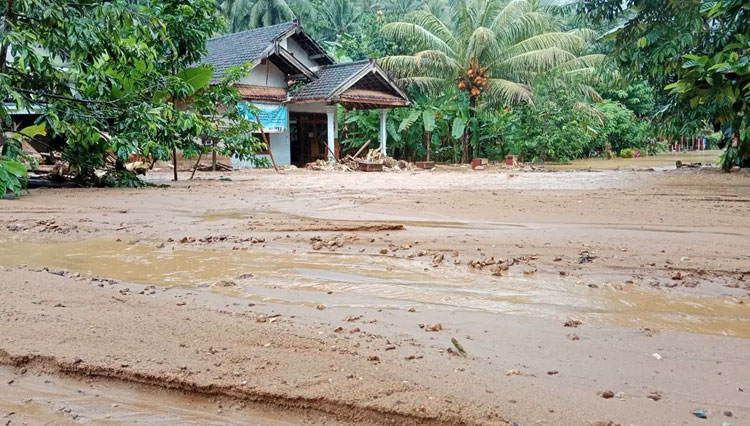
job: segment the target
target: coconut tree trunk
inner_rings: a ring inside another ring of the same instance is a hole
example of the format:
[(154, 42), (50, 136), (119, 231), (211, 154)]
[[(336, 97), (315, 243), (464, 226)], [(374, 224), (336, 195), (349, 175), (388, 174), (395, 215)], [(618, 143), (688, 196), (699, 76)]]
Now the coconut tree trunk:
[(462, 164), (468, 163), (468, 149), (469, 133), (467, 129), (464, 133), (463, 138), (461, 161)]
[[(477, 124), (475, 119), (476, 111), (475, 113), (476, 105), (476, 98), (470, 98), (469, 113), (470, 120), (467, 126), (467, 131), (470, 135), (471, 140), (476, 142), (476, 147), (478, 151), (478, 137)], [(473, 143), (469, 143), (467, 157), (468, 155), (468, 162), (472, 161), (475, 155), (474, 150), (475, 147)]]
[(426, 132), (426, 162), (430, 162), (431, 150), (431, 132), (427, 131), (429, 132)]

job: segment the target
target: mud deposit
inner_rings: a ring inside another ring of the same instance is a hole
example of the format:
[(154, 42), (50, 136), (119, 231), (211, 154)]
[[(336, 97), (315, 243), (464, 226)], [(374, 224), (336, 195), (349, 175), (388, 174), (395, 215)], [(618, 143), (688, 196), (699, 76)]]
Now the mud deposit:
[[(113, 190), (38, 190), (21, 199), (0, 204), (0, 361), (0, 419), (7, 424), (87, 423), (198, 424), (497, 424), (587, 425), (602, 422), (645, 425), (704, 424), (690, 413), (703, 407), (715, 424), (749, 422), (750, 346), (750, 176), (707, 169), (647, 171), (438, 171), (384, 174), (239, 171), (226, 183), (207, 173), (165, 189)], [(635, 164), (659, 169), (653, 159)], [(467, 352), (462, 357), (452, 338)], [(610, 390), (616, 398), (601, 398)]]

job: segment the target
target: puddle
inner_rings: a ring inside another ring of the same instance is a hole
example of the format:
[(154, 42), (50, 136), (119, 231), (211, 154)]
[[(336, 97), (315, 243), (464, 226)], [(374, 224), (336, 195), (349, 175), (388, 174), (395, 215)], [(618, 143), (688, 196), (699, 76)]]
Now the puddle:
[(688, 151), (680, 153), (664, 153), (653, 156), (645, 156), (637, 158), (617, 158), (609, 159), (597, 158), (574, 160), (569, 164), (546, 164), (545, 168), (565, 170), (583, 170), (592, 169), (599, 170), (628, 169), (646, 169), (650, 168), (661, 169), (674, 169), (676, 160), (685, 163), (699, 162), (705, 165), (717, 165), (720, 159), (721, 151)]
[[(595, 289), (575, 284), (572, 279), (563, 279), (554, 274), (541, 272), (531, 277), (518, 274), (497, 278), (482, 272), (468, 272), (463, 268), (427, 268), (421, 260), (399, 259), (386, 256), (354, 255), (326, 253), (282, 253), (221, 249), (157, 248), (153, 241), (141, 241), (135, 244), (116, 242), (112, 237), (107, 239), (35, 242), (9, 238), (0, 240), (0, 265), (60, 268), (75, 272), (102, 276), (135, 283), (207, 288), (226, 295), (274, 303), (315, 306), (322, 292), (334, 292), (337, 302), (328, 306), (406, 307), (417, 303), (432, 305), (437, 309), (474, 310), (560, 319), (574, 316), (588, 323), (667, 329), (750, 338), (750, 304), (739, 304), (728, 299), (668, 296), (657, 292), (646, 292), (636, 289), (615, 290), (605, 286)], [(229, 288), (212, 288), (212, 284), (222, 279), (235, 279), (239, 285)], [(237, 279), (242, 274), (252, 274), (251, 278)]]
[(0, 414), (14, 413), (1, 418), (9, 424), (99, 424), (103, 425), (140, 423), (151, 425), (240, 425), (259, 426), (263, 425), (282, 426), (302, 424), (293, 420), (287, 415), (245, 408), (240, 410), (226, 409), (221, 413), (217, 412), (216, 398), (189, 396), (161, 389), (156, 390), (146, 386), (133, 385), (101, 380), (89, 380), (85, 383), (75, 379), (43, 374), (26, 374), (18, 377), (10, 367), (0, 367)]

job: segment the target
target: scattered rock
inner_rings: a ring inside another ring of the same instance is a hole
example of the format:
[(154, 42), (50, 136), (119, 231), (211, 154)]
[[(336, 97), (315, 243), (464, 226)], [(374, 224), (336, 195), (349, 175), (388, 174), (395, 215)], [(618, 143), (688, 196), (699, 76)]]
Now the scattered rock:
[(677, 271), (673, 273), (671, 277), (673, 281), (674, 280), (682, 280), (683, 278), (683, 277), (680, 271)]
[(380, 360), (379, 356), (375, 355), (371, 355), (368, 357), (368, 361), (375, 362), (381, 361)]
[(662, 395), (660, 392), (656, 391), (651, 391), (646, 397), (654, 401), (658, 401), (662, 399)]
[(325, 310), (327, 308), (326, 305), (322, 304), (318, 304), (316, 307), (316, 309), (321, 310)]
[(589, 263), (593, 261), (593, 260), (597, 258), (597, 256), (587, 250), (582, 250), (579, 254), (578, 264), (579, 263)]
[(382, 255), (384, 255), (388, 253), (388, 250), (385, 248), (381, 249), (380, 249), (379, 253)]
[(230, 280), (220, 280), (213, 285), (216, 287), (232, 287), (237, 285), (234, 281)]
[(416, 309), (414, 307), (410, 307), (412, 308), (409, 308), (408, 312), (414, 313), (415, 311), (416, 313)]
[(705, 419), (708, 417), (707, 414), (704, 409), (698, 409), (692, 412), (692, 414), (696, 417), (703, 419)]
[(519, 375), (520, 375), (520, 371), (516, 369), (511, 369), (513, 370), (509, 370), (506, 372), (506, 376)]
[(441, 323), (436, 323), (434, 324), (425, 326), (427, 332), (435, 332), (440, 331), (443, 329)]
[(547, 371), (547, 374), (550, 375), (555, 375), (559, 374), (559, 371), (555, 370), (554, 370)]
[(582, 325), (582, 321), (575, 319), (568, 319), (564, 324), (565, 327), (569, 327), (576, 328), (581, 325)]
[(614, 397), (615, 396), (614, 392), (610, 391), (603, 391), (605, 392), (601, 392), (600, 396), (605, 399), (610, 399)]

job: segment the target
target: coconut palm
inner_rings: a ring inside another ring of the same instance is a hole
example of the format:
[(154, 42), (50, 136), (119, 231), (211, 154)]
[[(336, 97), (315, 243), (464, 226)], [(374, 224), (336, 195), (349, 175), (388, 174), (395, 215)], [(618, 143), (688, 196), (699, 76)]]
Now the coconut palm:
[(421, 9), (424, 5), (424, 0), (384, 0), (383, 3), (382, 8), (390, 13), (397, 15), (404, 15), (415, 10)]
[[(556, 69), (563, 77), (586, 83), (595, 75), (595, 67), (604, 59), (603, 55), (579, 55), (586, 47), (586, 42), (597, 34), (589, 30), (559, 31), (551, 19), (538, 8), (538, 2), (523, 0), (451, 0), (446, 19), (424, 10), (412, 12), (399, 21), (385, 25), (382, 30), (385, 37), (406, 46), (414, 46), (412, 54), (384, 58), (381, 62), (384, 67), (398, 76), (403, 84), (414, 85), (426, 91), (444, 92), (447, 86), (456, 84), (459, 90), (468, 94), (472, 108), (532, 101), (531, 83), (536, 74)], [(582, 89), (595, 96), (594, 92), (581, 85)]]
[(353, 33), (357, 28), (361, 19), (363, 12), (355, 7), (352, 1), (348, 0), (328, 0), (322, 10), (322, 14), (326, 21), (323, 31), (325, 38), (329, 40), (336, 40), (344, 34)]
[(226, 18), (228, 23), (230, 32), (235, 32), (255, 28), (272, 25), (288, 21), (294, 18), (295, 14), (291, 5), (301, 9), (309, 8), (309, 1), (305, 0), (296, 0), (292, 1), (282, 0), (218, 0), (217, 5)]

